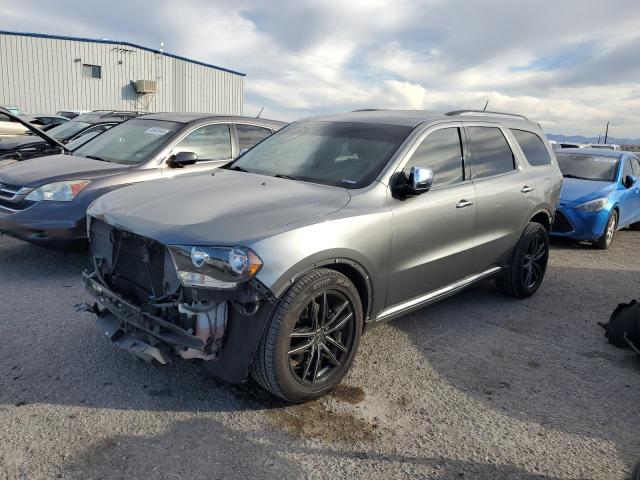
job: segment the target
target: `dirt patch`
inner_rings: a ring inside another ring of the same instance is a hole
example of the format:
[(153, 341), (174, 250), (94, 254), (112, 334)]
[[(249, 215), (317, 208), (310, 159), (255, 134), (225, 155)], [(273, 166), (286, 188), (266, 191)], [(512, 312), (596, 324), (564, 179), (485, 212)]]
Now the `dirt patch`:
[(331, 391), (331, 396), (336, 399), (340, 400), (345, 401), (351, 404), (356, 404), (364, 401), (365, 397), (365, 391), (358, 387), (354, 387), (340, 384)]
[(371, 442), (375, 439), (375, 429), (378, 427), (348, 413), (332, 411), (326, 406), (317, 401), (301, 405), (290, 406), (278, 409), (267, 410), (266, 415), (274, 425), (283, 429), (291, 435), (301, 438), (316, 438), (327, 441), (344, 443)]

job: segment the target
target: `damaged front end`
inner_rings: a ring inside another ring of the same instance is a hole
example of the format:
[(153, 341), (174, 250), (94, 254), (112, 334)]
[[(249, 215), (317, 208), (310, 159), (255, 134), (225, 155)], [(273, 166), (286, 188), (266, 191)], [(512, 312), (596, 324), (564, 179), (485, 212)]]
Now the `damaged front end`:
[(238, 247), (206, 247), (166, 246), (152, 239), (116, 228), (101, 220), (89, 216), (89, 231), (93, 268), (83, 273), (87, 290), (96, 300), (95, 305), (83, 308), (96, 314), (98, 328), (113, 342), (143, 360), (166, 365), (176, 356), (189, 360), (203, 360), (213, 373), (228, 381), (235, 382), (245, 379), (274, 300), (270, 291), (254, 278), (262, 263), (252, 251)]

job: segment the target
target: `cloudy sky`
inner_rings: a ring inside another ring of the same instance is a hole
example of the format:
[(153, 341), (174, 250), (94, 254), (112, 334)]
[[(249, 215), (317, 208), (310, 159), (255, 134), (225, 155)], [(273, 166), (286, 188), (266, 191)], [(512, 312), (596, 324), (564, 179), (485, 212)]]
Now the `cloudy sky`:
[(264, 105), (264, 116), (289, 120), (316, 113), (343, 111), (366, 107), (423, 109), (441, 111), (462, 108), (482, 108), (488, 98), (490, 109), (523, 113), (541, 122), (547, 133), (597, 135), (610, 119), (612, 136), (640, 138), (640, 0), (541, 0), (525, 2), (511, 0), (459, 1), (433, 0), (373, 0), (275, 1), (157, 0), (153, 2), (133, 0), (90, 1), (0, 0), (0, 29), (124, 40), (156, 48), (163, 42), (167, 51), (247, 73), (245, 114), (254, 114)]

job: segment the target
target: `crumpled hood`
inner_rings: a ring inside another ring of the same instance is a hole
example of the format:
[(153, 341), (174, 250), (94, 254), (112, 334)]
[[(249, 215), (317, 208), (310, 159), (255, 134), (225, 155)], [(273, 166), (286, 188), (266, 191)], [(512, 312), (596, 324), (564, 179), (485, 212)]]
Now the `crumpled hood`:
[(586, 180), (570, 178), (564, 178), (562, 186), (560, 203), (569, 205), (581, 203), (594, 199), (607, 196), (610, 192), (616, 188), (616, 184), (612, 182)]
[(249, 173), (221, 169), (212, 174), (202, 174), (152, 181), (130, 186), (104, 195), (93, 203), (88, 213), (112, 225), (167, 244), (200, 245), (224, 245), (245, 244), (276, 232), (286, 225), (331, 213), (343, 208), (351, 199), (347, 189), (302, 182)]
[(17, 162), (0, 169), (0, 183), (4, 183), (17, 186), (34, 188), (45, 184), (63, 180), (92, 179), (128, 171), (131, 167), (113, 163), (105, 162), (72, 155), (51, 155)]

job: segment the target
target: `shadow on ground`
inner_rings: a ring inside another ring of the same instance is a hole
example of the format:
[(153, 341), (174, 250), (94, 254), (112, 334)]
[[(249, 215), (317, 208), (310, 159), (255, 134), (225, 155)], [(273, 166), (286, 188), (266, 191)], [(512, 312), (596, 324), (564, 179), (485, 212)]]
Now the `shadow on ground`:
[[(608, 344), (596, 322), (606, 320), (615, 306), (640, 294), (640, 277), (637, 271), (558, 267), (550, 266), (543, 286), (534, 297), (524, 300), (514, 300), (499, 294), (490, 281), (481, 283), (454, 297), (397, 320), (394, 326), (405, 332), (438, 374), (458, 390), (472, 397), (491, 409), (522, 420), (532, 422), (564, 432), (614, 441), (626, 463), (633, 464), (640, 451), (638, 399), (640, 395), (640, 359), (629, 350), (620, 350)], [(624, 286), (618, 290), (602, 287), (612, 284)]]

